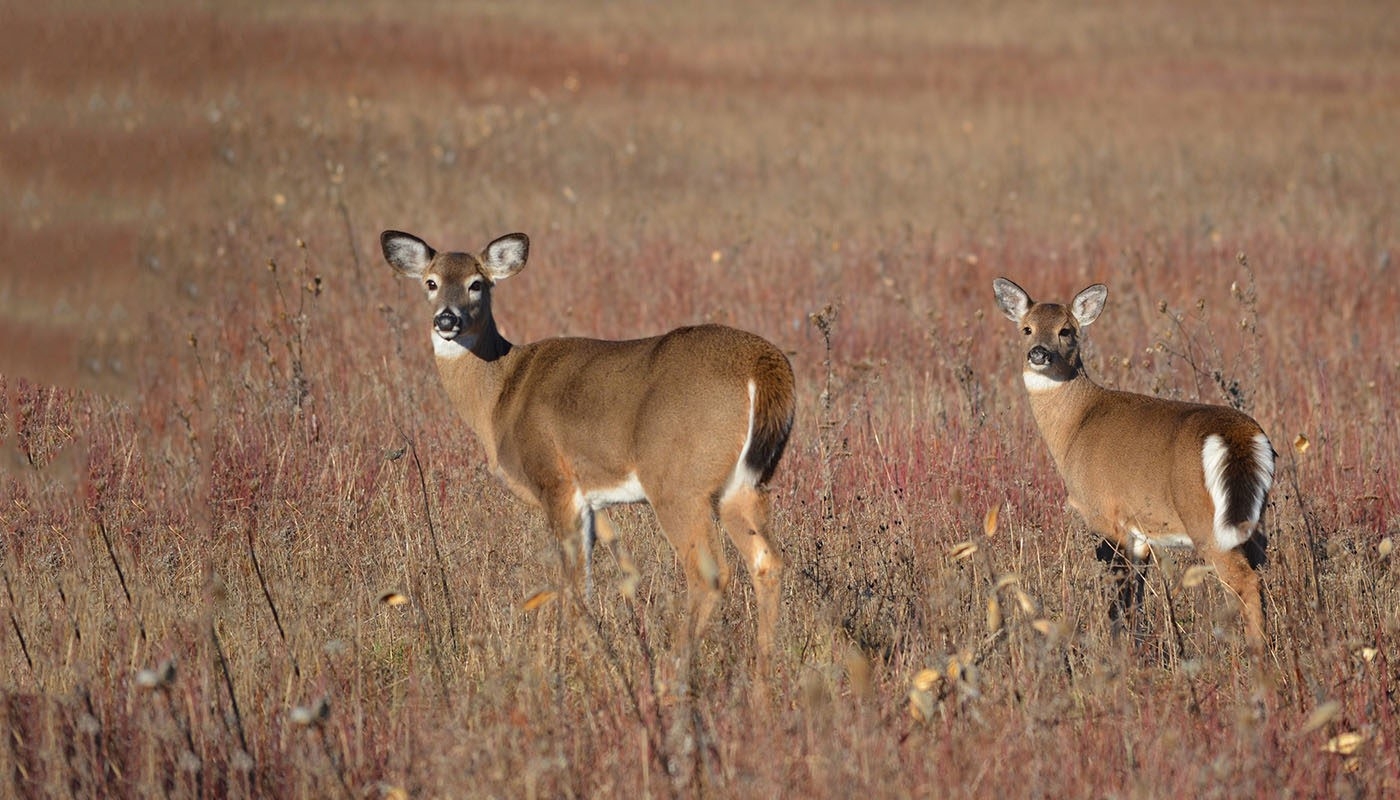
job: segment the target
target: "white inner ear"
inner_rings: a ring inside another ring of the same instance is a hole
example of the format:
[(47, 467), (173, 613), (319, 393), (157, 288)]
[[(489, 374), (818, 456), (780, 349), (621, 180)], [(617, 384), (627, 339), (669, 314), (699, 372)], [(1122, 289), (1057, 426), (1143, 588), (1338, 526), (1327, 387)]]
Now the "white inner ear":
[(527, 252), (527, 244), (520, 239), (513, 237), (506, 237), (497, 240), (488, 245), (483, 265), (492, 281), (497, 281), (515, 274), (524, 266)]
[(994, 287), (999, 306), (1005, 315), (1014, 322), (1019, 323), (1029, 309), (1030, 301), (1029, 296), (1017, 286), (1008, 281), (998, 281)]
[(390, 238), (386, 243), (386, 256), (391, 264), (407, 274), (418, 276), (426, 269), (431, 259), (430, 250), (426, 244), (420, 240), (406, 236)]
[(1106, 299), (1107, 289), (1101, 285), (1096, 285), (1086, 289), (1077, 295), (1072, 303), (1071, 310), (1080, 327), (1087, 326), (1097, 319), (1104, 307)]

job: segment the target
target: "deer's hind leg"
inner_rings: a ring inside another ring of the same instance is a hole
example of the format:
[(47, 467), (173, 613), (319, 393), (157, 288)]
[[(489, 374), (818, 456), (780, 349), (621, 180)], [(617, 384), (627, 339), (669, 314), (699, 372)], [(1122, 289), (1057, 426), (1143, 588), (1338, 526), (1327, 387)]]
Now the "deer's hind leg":
[(766, 538), (769, 518), (768, 497), (761, 490), (750, 486), (742, 486), (726, 494), (719, 502), (720, 518), (727, 534), (743, 558), (753, 584), (757, 609), (757, 641), (761, 672), (765, 672), (774, 647), (781, 603), (781, 578), (784, 566), (783, 559)]

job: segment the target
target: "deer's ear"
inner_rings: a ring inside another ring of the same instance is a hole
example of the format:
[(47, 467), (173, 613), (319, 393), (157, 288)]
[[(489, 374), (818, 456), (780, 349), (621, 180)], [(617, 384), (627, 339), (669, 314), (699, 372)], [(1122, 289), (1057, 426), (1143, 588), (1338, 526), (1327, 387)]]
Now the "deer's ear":
[(524, 233), (512, 233), (498, 238), (486, 246), (480, 258), (485, 274), (494, 282), (510, 277), (523, 269), (528, 258), (529, 240)]
[(1028, 294), (1020, 287), (1008, 279), (999, 277), (992, 282), (997, 305), (1006, 317), (1019, 324), (1033, 303)]
[(435, 255), (435, 251), (421, 239), (408, 233), (392, 230), (386, 230), (381, 235), (381, 248), (386, 261), (401, 274), (416, 278), (421, 277)]
[(1081, 291), (1074, 299), (1071, 304), (1071, 312), (1075, 319), (1081, 327), (1087, 326), (1096, 320), (1105, 307), (1107, 292), (1107, 287), (1103, 284), (1094, 284)]

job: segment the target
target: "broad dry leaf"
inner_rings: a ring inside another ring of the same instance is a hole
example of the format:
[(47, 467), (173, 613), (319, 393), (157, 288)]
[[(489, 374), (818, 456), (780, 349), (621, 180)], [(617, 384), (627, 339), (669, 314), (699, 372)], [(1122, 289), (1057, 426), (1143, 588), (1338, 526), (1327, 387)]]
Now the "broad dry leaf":
[(1307, 451), (1310, 446), (1310, 442), (1304, 434), (1300, 434), (1294, 439), (1293, 446), (1296, 453), (1301, 456)]
[(556, 598), (557, 594), (554, 590), (541, 590), (532, 595), (523, 602), (521, 606), (522, 610), (527, 612), (535, 610)]
[(977, 544), (969, 541), (956, 544), (950, 551), (950, 559), (956, 561), (971, 557), (977, 552), (978, 548)]
[(1393, 541), (1391, 537), (1388, 536), (1383, 538), (1377, 546), (1377, 552), (1382, 559), (1387, 558), (1393, 553)]
[(993, 595), (988, 600), (986, 616), (986, 623), (988, 631), (993, 633), (1001, 629), (1002, 625), (1002, 614), (997, 596)]
[(1185, 588), (1195, 588), (1201, 585), (1207, 576), (1213, 572), (1213, 567), (1209, 565), (1198, 564), (1190, 566), (1185, 572), (1181, 580), (1181, 585)]
[(931, 669), (926, 668), (917, 673), (913, 680), (913, 685), (916, 690), (927, 692), (941, 680), (941, 675), (937, 672)]
[(1323, 749), (1327, 752), (1343, 755), (1352, 755), (1365, 740), (1365, 735), (1353, 731), (1340, 734), (1334, 737), (1327, 742)]
[(984, 518), (984, 534), (989, 538), (997, 532), (1000, 504), (989, 509)]
[(1305, 722), (1299, 733), (1309, 733), (1322, 727), (1337, 717), (1341, 709), (1341, 704), (1333, 699), (1319, 705)]

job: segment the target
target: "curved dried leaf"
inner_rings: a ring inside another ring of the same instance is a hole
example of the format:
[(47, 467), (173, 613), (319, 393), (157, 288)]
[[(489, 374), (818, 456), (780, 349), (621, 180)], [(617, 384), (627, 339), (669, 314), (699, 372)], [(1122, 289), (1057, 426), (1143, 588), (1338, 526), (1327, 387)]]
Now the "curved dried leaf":
[(1197, 564), (1188, 568), (1183, 575), (1181, 581), (1181, 585), (1185, 588), (1195, 588), (1201, 585), (1204, 581), (1214, 570), (1213, 566), (1202, 564)]
[(400, 606), (408, 603), (408, 597), (400, 592), (391, 590), (383, 593), (379, 596), (378, 601), (381, 604), (391, 606)]
[(1381, 540), (1377, 546), (1377, 552), (1382, 559), (1387, 558), (1392, 554), (1394, 546), (1392, 538), (1388, 536)]
[(1322, 727), (1337, 717), (1341, 709), (1341, 704), (1333, 699), (1321, 704), (1313, 711), (1300, 729), (1300, 733), (1309, 733)]
[(940, 681), (942, 676), (937, 672), (931, 669), (926, 668), (917, 673), (913, 680), (913, 687), (919, 691), (929, 691)]
[(995, 583), (995, 589), (998, 591), (1006, 587), (1019, 582), (1020, 580), (1020, 575), (1013, 573), (1009, 573), (999, 577)]
[(977, 544), (973, 542), (967, 541), (955, 545), (950, 551), (949, 556), (952, 561), (956, 561), (968, 558), (975, 554), (978, 550)]
[(558, 593), (553, 590), (542, 590), (532, 595), (523, 602), (521, 606), (522, 610), (527, 612), (535, 610), (555, 599)]
[(989, 538), (996, 533), (998, 526), (998, 520), (1000, 504), (998, 504), (989, 509), (984, 518), (984, 534)]
[(1334, 737), (1327, 742), (1323, 749), (1327, 752), (1343, 755), (1351, 755), (1365, 742), (1366, 735), (1352, 731), (1340, 734)]
[(986, 618), (986, 624), (989, 632), (995, 632), (1001, 629), (1002, 625), (1002, 614), (998, 598), (994, 595), (988, 599)]
[(1295, 439), (1293, 443), (1293, 447), (1296, 453), (1301, 456), (1310, 448), (1310, 442), (1304, 434), (1299, 434)]

